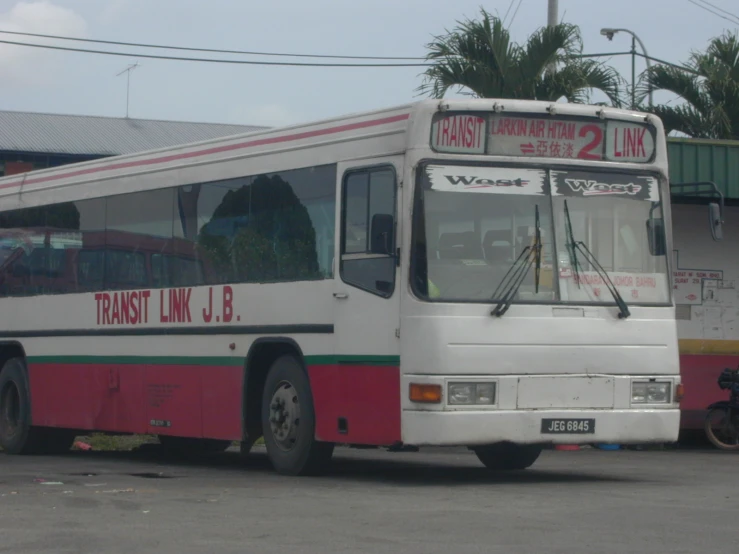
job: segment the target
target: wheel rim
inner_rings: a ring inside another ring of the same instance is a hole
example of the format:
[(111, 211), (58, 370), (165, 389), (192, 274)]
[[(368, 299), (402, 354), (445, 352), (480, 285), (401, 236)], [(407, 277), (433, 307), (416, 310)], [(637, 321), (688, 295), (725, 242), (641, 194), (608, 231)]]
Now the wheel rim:
[(20, 393), (17, 386), (14, 382), (10, 381), (4, 387), (0, 396), (0, 431), (4, 437), (9, 437), (14, 436), (20, 427), (21, 411)]
[(270, 410), (269, 421), (272, 436), (276, 445), (283, 451), (288, 451), (294, 448), (298, 438), (301, 412), (300, 408), (300, 404), (297, 392), (290, 382), (286, 381), (281, 381), (276, 388), (270, 402)]

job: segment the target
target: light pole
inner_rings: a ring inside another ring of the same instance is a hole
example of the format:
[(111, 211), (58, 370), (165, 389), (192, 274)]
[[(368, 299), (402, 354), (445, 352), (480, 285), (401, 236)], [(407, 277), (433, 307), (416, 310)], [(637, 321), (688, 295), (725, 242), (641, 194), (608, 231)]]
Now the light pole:
[[(600, 32), (602, 36), (606, 36), (609, 40), (613, 40), (614, 35), (619, 32), (626, 32), (632, 36), (632, 47), (631, 51), (632, 55), (632, 108), (636, 108), (636, 93), (635, 89), (636, 81), (636, 73), (635, 69), (636, 61), (636, 42), (638, 42), (644, 54), (646, 62), (647, 68), (651, 68), (651, 63), (646, 49), (642, 41), (634, 32), (627, 29), (617, 28), (602, 28)], [(648, 92), (649, 94), (649, 107), (653, 107), (653, 91), (650, 83)]]
[[(558, 23), (558, 0), (548, 0), (548, 13), (547, 18), (549, 28), (555, 27)], [(557, 63), (551, 63), (547, 69), (547, 73), (552, 76), (556, 70)]]
[(548, 27), (555, 27), (558, 23), (558, 0), (548, 0)]

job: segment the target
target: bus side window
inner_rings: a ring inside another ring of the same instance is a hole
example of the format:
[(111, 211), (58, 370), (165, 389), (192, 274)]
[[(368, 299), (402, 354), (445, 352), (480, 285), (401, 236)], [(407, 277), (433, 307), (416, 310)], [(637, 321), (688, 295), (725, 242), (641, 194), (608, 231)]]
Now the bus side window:
[(348, 172), (344, 179), (342, 194), (342, 227), (340, 272), (344, 282), (384, 297), (390, 297), (393, 293), (395, 285), (395, 228), (396, 177), (393, 168), (384, 167)]

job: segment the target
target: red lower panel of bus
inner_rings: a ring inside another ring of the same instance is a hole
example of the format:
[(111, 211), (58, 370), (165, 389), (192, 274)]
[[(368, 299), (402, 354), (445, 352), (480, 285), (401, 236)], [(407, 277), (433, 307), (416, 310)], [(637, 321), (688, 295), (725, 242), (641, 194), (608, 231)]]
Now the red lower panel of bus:
[[(241, 439), (242, 368), (238, 366), (36, 363), (29, 366), (32, 401), (32, 420), (34, 425), (111, 432), (160, 434), (233, 440)], [(309, 367), (316, 414), (316, 434), (319, 439), (334, 442), (384, 445), (400, 441), (400, 401), (399, 368), (390, 366), (346, 365), (317, 365)], [(340, 432), (338, 425), (339, 417), (346, 420), (346, 432)]]
[[(241, 439), (242, 368), (236, 366), (225, 366), (37, 363), (30, 366), (33, 418), (35, 425), (115, 432), (165, 434), (235, 440)], [(336, 365), (316, 365), (309, 368), (316, 413), (316, 434), (320, 440), (345, 443), (387, 445), (401, 440), (400, 405), (400, 375), (398, 366)], [(739, 355), (682, 354), (680, 358), (682, 380), (685, 386), (685, 397), (681, 404), (681, 429), (701, 429), (708, 404), (728, 398), (726, 392), (717, 388), (717, 377), (724, 368), (739, 366)], [(346, 420), (346, 433), (339, 428), (339, 418)]]
[(714, 402), (728, 399), (728, 392), (719, 389), (717, 382), (720, 372), (726, 367), (735, 368), (739, 363), (739, 355), (682, 354), (680, 358), (681, 375), (682, 381), (685, 386), (685, 396), (681, 404), (681, 429), (702, 429), (707, 406)]
[[(309, 367), (309, 373), (316, 411), (316, 435), (319, 440), (342, 443), (378, 445), (388, 445), (401, 441), (400, 372), (398, 366), (342, 365), (318, 365)], [(340, 427), (340, 417), (345, 421), (345, 430)]]
[(32, 399), (32, 420), (35, 425), (115, 432), (164, 434), (234, 440), (241, 439), (241, 396), (243, 372), (239, 366), (218, 366), (107, 364), (43, 364), (32, 364), (29, 368)]

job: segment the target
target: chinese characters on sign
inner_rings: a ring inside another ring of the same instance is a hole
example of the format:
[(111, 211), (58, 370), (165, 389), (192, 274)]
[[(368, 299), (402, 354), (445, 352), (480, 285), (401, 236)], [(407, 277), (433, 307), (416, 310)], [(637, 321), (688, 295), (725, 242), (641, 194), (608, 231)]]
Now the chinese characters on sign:
[(593, 159), (601, 159), (603, 130), (601, 124), (504, 116), (492, 116), (490, 124), (490, 138), (487, 154), (503, 155)]
[(461, 113), (445, 115), (436, 118), (432, 126), (431, 145), (438, 152), (478, 154), (519, 157), (536, 157), (587, 160), (600, 160), (647, 163), (653, 158), (656, 146), (653, 134), (647, 124), (591, 118), (576, 119), (572, 118), (518, 116), (495, 114), (485, 116)]

